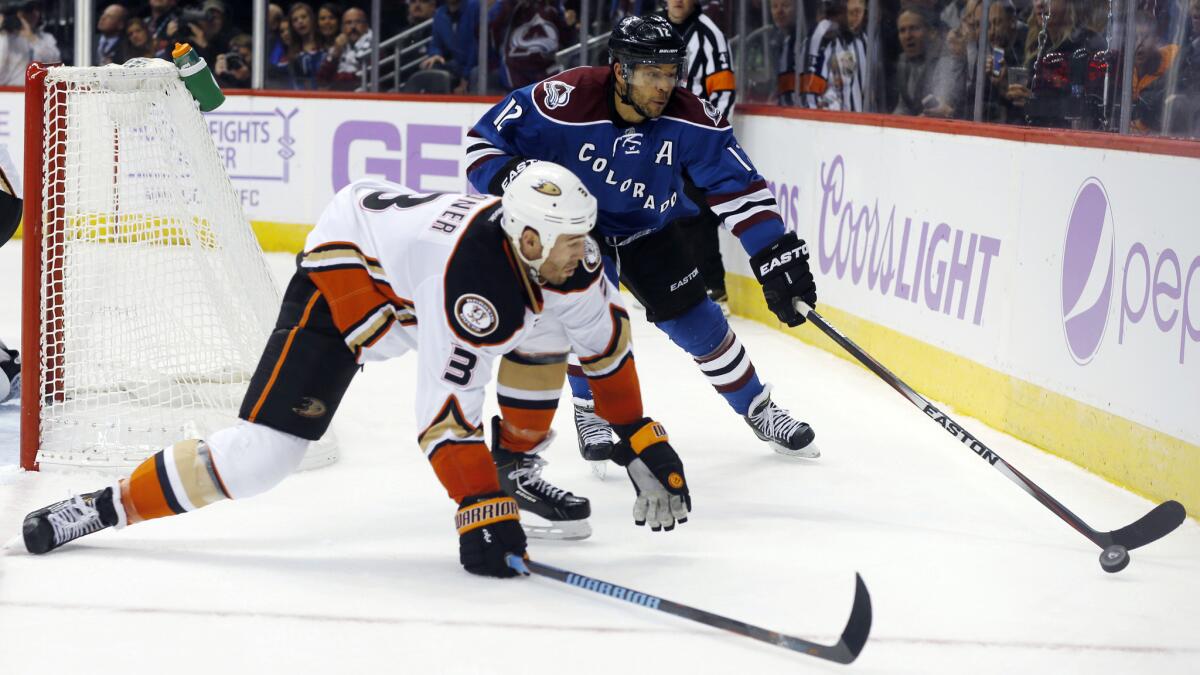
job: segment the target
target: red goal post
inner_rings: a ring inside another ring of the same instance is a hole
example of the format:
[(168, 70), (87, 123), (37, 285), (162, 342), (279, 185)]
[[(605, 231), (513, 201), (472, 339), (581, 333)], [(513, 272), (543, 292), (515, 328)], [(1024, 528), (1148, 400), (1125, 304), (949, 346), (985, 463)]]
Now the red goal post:
[(22, 351), (25, 355), (21, 368), (22, 385), (21, 402), (20, 465), (27, 470), (38, 470), (37, 453), (40, 440), (39, 423), (41, 381), (40, 306), (42, 219), (42, 182), (43, 158), (42, 153), (46, 65), (35, 62), (30, 64), (26, 72), (25, 97), (23, 184), (22, 296), (21, 333)]

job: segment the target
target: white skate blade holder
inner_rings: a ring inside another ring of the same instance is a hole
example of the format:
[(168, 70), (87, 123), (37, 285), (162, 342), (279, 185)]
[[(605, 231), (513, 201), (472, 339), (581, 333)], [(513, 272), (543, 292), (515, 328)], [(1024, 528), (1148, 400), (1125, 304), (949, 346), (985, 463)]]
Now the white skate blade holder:
[(521, 511), (521, 524), (528, 538), (558, 540), (582, 540), (591, 536), (592, 530), (587, 519), (568, 521), (551, 521), (527, 511)]
[(607, 474), (607, 470), (608, 460), (604, 461), (588, 461), (592, 473), (597, 479), (604, 480)]
[(777, 453), (788, 457), (810, 459), (816, 459), (820, 457), (821, 453), (815, 442), (810, 443), (802, 448), (793, 450), (773, 441), (768, 441), (768, 445)]

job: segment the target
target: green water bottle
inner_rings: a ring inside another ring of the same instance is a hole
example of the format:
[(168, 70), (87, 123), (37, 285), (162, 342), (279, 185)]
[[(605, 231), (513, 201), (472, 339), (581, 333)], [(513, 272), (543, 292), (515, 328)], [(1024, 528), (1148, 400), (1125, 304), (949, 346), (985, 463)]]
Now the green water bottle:
[(224, 102), (225, 98), (205, 60), (196, 53), (188, 43), (176, 43), (172, 56), (186, 87), (198, 104), (201, 112), (208, 112), (217, 108)]

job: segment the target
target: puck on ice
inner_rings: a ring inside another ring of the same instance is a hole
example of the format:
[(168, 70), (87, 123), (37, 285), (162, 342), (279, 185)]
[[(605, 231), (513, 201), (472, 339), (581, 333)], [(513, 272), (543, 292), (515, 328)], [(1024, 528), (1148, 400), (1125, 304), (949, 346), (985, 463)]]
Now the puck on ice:
[(1111, 573), (1115, 573), (1124, 569), (1129, 563), (1130, 559), (1126, 548), (1118, 544), (1114, 544), (1105, 548), (1100, 555), (1100, 563), (1105, 572)]

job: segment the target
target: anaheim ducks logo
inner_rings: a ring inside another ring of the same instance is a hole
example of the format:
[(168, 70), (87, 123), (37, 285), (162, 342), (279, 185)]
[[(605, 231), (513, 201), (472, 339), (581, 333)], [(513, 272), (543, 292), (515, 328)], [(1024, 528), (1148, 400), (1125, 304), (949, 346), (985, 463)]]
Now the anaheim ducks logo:
[(600, 250), (598, 244), (590, 237), (586, 237), (584, 247), (584, 255), (582, 261), (585, 270), (590, 273), (595, 272), (599, 267), (602, 261)]
[(498, 324), (498, 314), (492, 303), (482, 296), (474, 294), (464, 294), (458, 298), (455, 304), (455, 313), (462, 327), (477, 337), (483, 337), (493, 332)]
[(548, 80), (544, 82), (543, 87), (545, 94), (545, 104), (547, 109), (554, 109), (565, 106), (568, 104), (571, 93), (575, 87), (560, 81)]
[(683, 476), (676, 472), (671, 472), (668, 477), (668, 485), (674, 489), (681, 489), (685, 483)]
[(292, 409), (299, 416), (311, 419), (319, 418), (325, 415), (327, 411), (327, 407), (325, 403), (319, 399), (308, 397), (304, 397), (300, 399), (300, 404)]
[(543, 194), (551, 196), (562, 196), (562, 189), (556, 184), (548, 180), (542, 179), (531, 187), (536, 191)]

